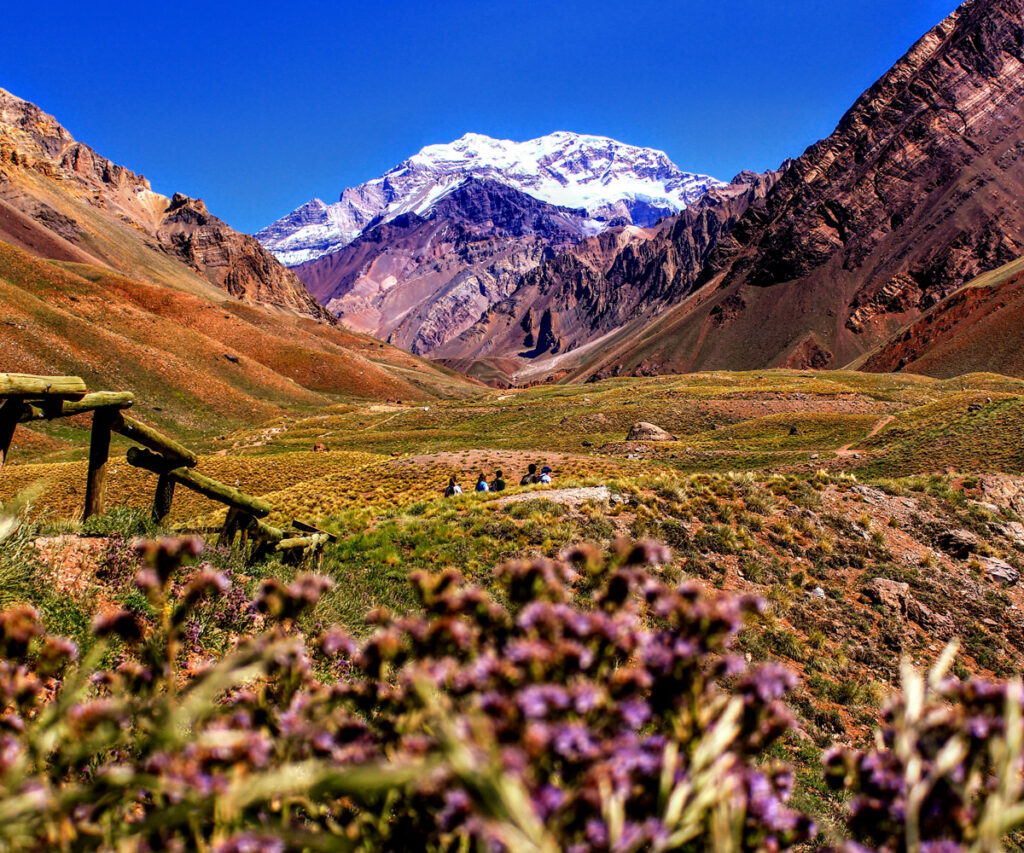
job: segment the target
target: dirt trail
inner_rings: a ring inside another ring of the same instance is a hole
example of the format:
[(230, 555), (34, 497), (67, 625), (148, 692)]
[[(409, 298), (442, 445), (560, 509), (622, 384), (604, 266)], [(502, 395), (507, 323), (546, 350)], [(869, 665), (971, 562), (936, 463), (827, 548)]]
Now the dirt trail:
[(505, 506), (511, 504), (542, 499), (567, 505), (575, 509), (584, 503), (590, 501), (602, 503), (609, 503), (612, 499), (612, 493), (606, 485), (595, 487), (581, 487), (558, 489), (535, 489), (530, 491), (501, 498), (494, 502), (498, 506)]
[(836, 451), (836, 456), (841, 458), (853, 455), (854, 451), (851, 449), (856, 445), (876, 435), (890, 423), (894, 420), (895, 415), (887, 415), (876, 422), (868, 434), (862, 439), (843, 446)]
[(376, 429), (393, 420), (405, 411), (404, 409), (400, 409), (393, 414), (381, 421), (362, 428), (364, 432)]

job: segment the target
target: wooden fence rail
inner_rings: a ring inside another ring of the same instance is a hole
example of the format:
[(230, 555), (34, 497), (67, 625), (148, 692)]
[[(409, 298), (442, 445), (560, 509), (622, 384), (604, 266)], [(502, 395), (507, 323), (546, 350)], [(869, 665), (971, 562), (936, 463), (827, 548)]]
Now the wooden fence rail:
[(269, 503), (193, 470), (200, 461), (196, 453), (151, 427), (123, 413), (136, 402), (131, 392), (88, 392), (83, 379), (71, 376), (40, 376), (0, 373), (0, 472), (7, 459), (15, 429), (20, 424), (92, 413), (84, 512), (84, 520), (105, 510), (106, 478), (112, 433), (116, 433), (142, 446), (128, 448), (127, 459), (129, 465), (158, 475), (152, 515), (161, 524), (171, 512), (175, 486), (180, 485), (228, 507), (228, 513), (218, 544), (233, 547), (236, 536), (241, 533), (243, 545), (252, 538), (254, 558), (274, 552), (282, 553), (289, 559), (305, 559), (321, 552), (325, 543), (336, 541), (336, 537), (304, 522), (293, 521), (294, 531), (282, 530), (260, 521), (273, 511)]

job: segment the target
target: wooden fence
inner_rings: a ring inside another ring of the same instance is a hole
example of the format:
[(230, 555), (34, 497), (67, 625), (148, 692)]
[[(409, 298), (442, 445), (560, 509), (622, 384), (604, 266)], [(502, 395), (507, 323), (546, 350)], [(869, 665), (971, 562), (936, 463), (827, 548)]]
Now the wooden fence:
[(336, 537), (307, 523), (295, 520), (290, 530), (274, 527), (263, 521), (273, 510), (270, 504), (193, 470), (198, 464), (197, 454), (170, 438), (126, 414), (136, 400), (131, 392), (88, 392), (83, 379), (71, 376), (40, 376), (0, 373), (0, 474), (8, 457), (15, 429), (20, 424), (92, 413), (92, 417), (83, 520), (104, 512), (106, 501), (106, 477), (112, 433), (116, 433), (139, 445), (128, 450), (127, 462), (134, 467), (156, 474), (158, 479), (152, 506), (152, 517), (161, 524), (171, 511), (175, 488), (180, 485), (226, 506), (228, 513), (218, 540), (218, 546), (233, 547), (239, 537), (242, 546), (252, 545), (252, 558), (256, 561), (276, 552), (292, 562), (314, 556), (321, 559), (323, 545)]

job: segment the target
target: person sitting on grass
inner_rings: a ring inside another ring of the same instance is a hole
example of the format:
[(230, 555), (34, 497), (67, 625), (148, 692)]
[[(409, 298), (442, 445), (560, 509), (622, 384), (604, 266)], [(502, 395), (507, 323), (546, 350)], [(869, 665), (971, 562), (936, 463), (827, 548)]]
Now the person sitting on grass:
[(538, 482), (537, 469), (537, 465), (533, 463), (530, 463), (527, 472), (520, 481), (520, 486), (525, 486), (535, 484)]
[(538, 478), (538, 482), (542, 484), (548, 484), (552, 483), (552, 469), (548, 466), (543, 466), (540, 477)]
[(484, 474), (481, 472), (478, 477), (478, 480), (475, 487), (476, 492), (485, 492), (489, 491), (489, 487)]
[(494, 480), (490, 483), (490, 491), (494, 492), (503, 490), (506, 488), (506, 484), (503, 478), (503, 473), (500, 469), (495, 472)]
[(462, 489), (458, 483), (455, 476), (450, 477), (448, 486), (444, 493), (445, 498), (463, 494)]

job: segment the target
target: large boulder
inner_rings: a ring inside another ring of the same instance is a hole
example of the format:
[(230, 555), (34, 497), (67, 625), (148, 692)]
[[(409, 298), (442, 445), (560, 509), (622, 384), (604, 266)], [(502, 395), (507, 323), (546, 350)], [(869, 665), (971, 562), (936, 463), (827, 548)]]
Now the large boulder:
[(1003, 474), (991, 474), (982, 477), (979, 481), (979, 488), (986, 501), (1014, 511), (1019, 515), (1024, 515), (1024, 478)]
[(908, 600), (907, 611), (909, 618), (939, 639), (949, 639), (954, 634), (955, 626), (952, 618), (947, 614), (940, 615), (932, 610), (925, 604), (912, 597)]
[(630, 430), (626, 440), (631, 441), (675, 441), (676, 437), (660, 427), (650, 422), (637, 422)]
[(988, 527), (992, 532), (1003, 536), (1017, 544), (1024, 544), (1024, 524), (1017, 522), (989, 522)]

